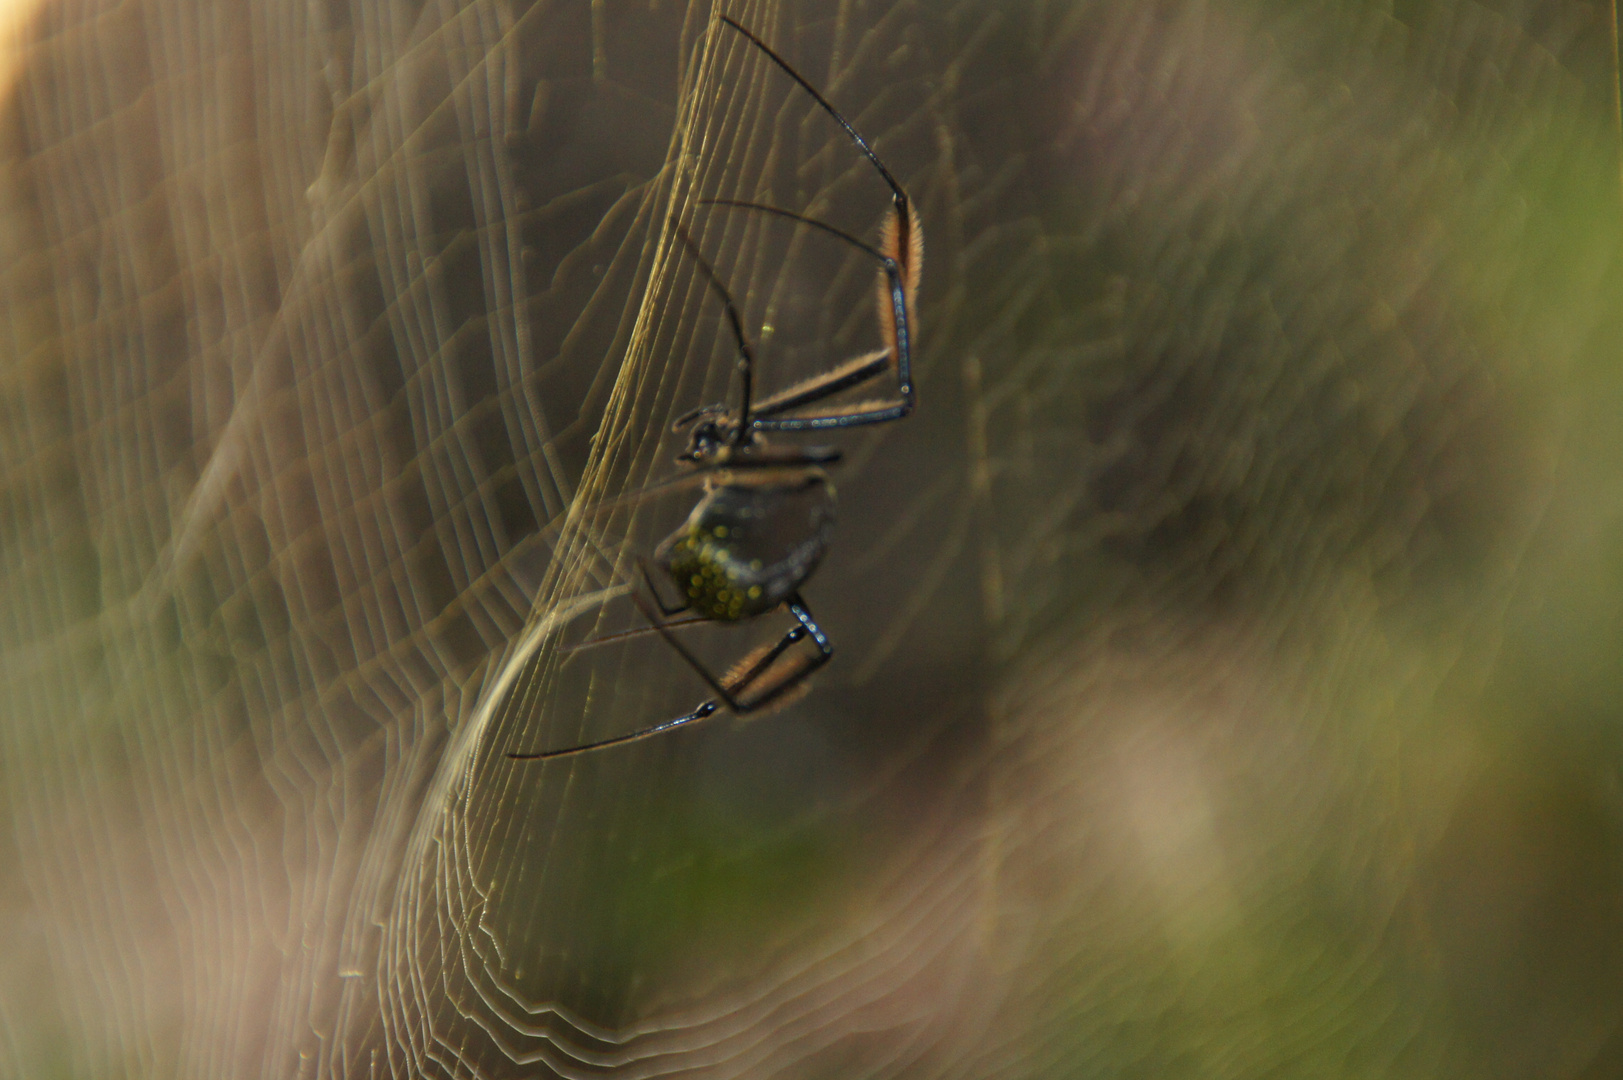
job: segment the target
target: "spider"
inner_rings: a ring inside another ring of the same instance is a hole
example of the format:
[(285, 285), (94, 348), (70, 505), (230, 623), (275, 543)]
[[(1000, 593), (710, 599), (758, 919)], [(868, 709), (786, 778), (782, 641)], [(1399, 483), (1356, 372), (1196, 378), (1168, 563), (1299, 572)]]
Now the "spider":
[[(724, 706), (739, 715), (784, 702), (788, 695), (806, 690), (806, 679), (830, 660), (834, 650), (799, 591), (826, 551), (833, 530), (835, 494), (825, 468), (841, 460), (837, 447), (770, 445), (764, 433), (814, 431), (890, 422), (908, 416), (916, 401), (910, 373), (912, 317), (923, 250), (922, 233), (906, 193), (860, 133), (788, 62), (737, 21), (723, 14), (719, 21), (739, 34), (789, 76), (845, 131), (892, 191), (892, 203), (877, 248), (829, 224), (788, 209), (740, 200), (700, 200), (705, 205), (777, 216), (823, 231), (874, 259), (879, 268), (878, 310), (884, 345), (762, 400), (754, 399), (755, 357), (732, 294), (678, 219), (670, 219), (676, 235), (721, 302), (737, 349), (737, 403), (714, 403), (690, 411), (674, 423), (673, 432), (687, 432), (688, 442), (676, 461), (703, 478), (703, 495), (684, 523), (656, 547), (651, 558), (680, 596), (669, 603), (656, 585), (649, 557), (637, 559), (643, 592), (633, 589), (632, 599), (647, 622), (717, 695), (686, 715), (625, 734), (558, 750), (506, 755), (514, 760), (546, 760), (641, 740), (707, 718)], [(783, 607), (795, 623), (776, 643), (753, 650), (718, 677), (673, 632), (673, 628), (705, 622), (736, 623), (768, 614)], [(896, 372), (896, 398), (817, 407), (835, 395), (871, 382), (888, 370)], [(686, 610), (692, 617), (674, 622), (666, 620)], [(789, 652), (805, 640), (812, 648)]]

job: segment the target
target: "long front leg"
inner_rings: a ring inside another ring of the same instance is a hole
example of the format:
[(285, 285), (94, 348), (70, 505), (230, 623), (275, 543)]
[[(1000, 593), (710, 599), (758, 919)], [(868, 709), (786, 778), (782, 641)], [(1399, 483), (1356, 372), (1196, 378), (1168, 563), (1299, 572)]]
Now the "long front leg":
[[(898, 401), (865, 402), (831, 410), (820, 414), (758, 418), (751, 422), (760, 431), (808, 431), (869, 425), (893, 421), (909, 415), (915, 406), (915, 393), (910, 373), (911, 337), (906, 283), (895, 260), (886, 256), (883, 268), (887, 278), (890, 307), (887, 321), (887, 347), (881, 355), (894, 360), (898, 383)], [(851, 375), (868, 370), (856, 361), (848, 374), (843, 366), (828, 374), (826, 387), (819, 379), (795, 391), (797, 406), (808, 405), (856, 383), (848, 381)], [(862, 382), (873, 376), (864, 374)]]
[(761, 420), (818, 402), (839, 393), (871, 381), (886, 372), (892, 366), (890, 349), (883, 349), (847, 360), (828, 372), (812, 377), (773, 395), (757, 403), (752, 414), (758, 428)]

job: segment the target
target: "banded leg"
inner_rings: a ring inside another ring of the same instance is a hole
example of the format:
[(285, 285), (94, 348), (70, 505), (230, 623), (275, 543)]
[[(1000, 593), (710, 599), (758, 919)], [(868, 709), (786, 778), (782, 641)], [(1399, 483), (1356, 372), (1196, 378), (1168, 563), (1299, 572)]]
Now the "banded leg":
[[(678, 640), (662, 617), (687, 609), (686, 603), (673, 607), (666, 605), (653, 585), (646, 560), (638, 560), (652, 603), (639, 592), (632, 592), (634, 602), (655, 631), (683, 657), (735, 714), (743, 715), (769, 705), (793, 689), (833, 657), (832, 645), (797, 592), (785, 602), (797, 622), (772, 646), (763, 650), (732, 678), (718, 680), (691, 651)], [(704, 720), (721, 709), (716, 700), (705, 701), (689, 714), (626, 734), (558, 750), (529, 753), (507, 753), (509, 759), (526, 761), (555, 759), (637, 741)], [(751, 700), (740, 700), (740, 696), (764, 676), (790, 647), (809, 637), (817, 652), (796, 658), (795, 666), (764, 693)]]
[[(735, 714), (743, 715), (770, 704), (795, 687), (832, 658), (833, 648), (826, 635), (816, 623), (800, 595), (796, 592), (785, 601), (797, 623), (776, 643), (748, 661), (748, 665), (728, 679), (719, 678), (685, 645), (670, 630), (655, 611), (639, 593), (632, 597), (644, 615), (665, 640), (693, 669)], [(795, 644), (807, 638), (811, 638), (816, 650), (813, 654), (797, 657), (788, 673), (780, 677), (762, 695), (748, 699), (744, 693), (771, 670), (782, 655)]]

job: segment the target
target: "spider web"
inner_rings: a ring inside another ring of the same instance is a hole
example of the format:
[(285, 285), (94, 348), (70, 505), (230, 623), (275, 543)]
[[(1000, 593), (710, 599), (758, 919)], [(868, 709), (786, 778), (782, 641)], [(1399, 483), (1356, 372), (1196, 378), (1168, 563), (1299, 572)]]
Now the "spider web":
[[(1611, 1035), (1623, 1010), (1623, 823), (1596, 751), (1515, 743), (1560, 709), (1612, 720), (1615, 495), (1619, 89), (1611, 6), (1581, 3), (769, 3), (727, 6), (842, 108), (908, 186), (927, 234), (915, 417), (839, 437), (840, 536), (806, 596), (838, 648), (807, 699), (781, 711), (543, 764), (507, 760), (679, 717), (706, 697), (696, 676), (652, 635), (575, 647), (640, 625), (625, 592), (645, 556), (693, 505), (673, 463), (676, 416), (729, 395), (735, 353), (717, 300), (671, 234), (682, 219), (741, 305), (768, 393), (878, 345), (873, 262), (813, 230), (700, 202), (736, 198), (795, 208), (871, 239), (889, 206), (885, 186), (824, 113), (702, 3), (226, 4), (148, 0), (44, 6), (18, 32), (3, 132), (6, 348), (0, 379), (0, 767), (9, 827), (0, 831), (0, 1075), (538, 1076), (1573, 1075), (1623, 1058)], [(716, 671), (785, 628), (771, 618), (683, 632)]]

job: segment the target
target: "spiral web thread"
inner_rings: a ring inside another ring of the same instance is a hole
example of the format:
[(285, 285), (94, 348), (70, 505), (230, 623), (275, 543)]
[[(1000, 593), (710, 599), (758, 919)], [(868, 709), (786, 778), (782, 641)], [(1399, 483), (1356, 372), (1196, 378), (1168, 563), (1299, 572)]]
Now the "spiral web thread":
[[(68, 1074), (483, 1073), (527, 1059), (588, 1073), (606, 1029), (551, 1001), (563, 991), (514, 981), (536, 940), (483, 925), (490, 903), (553, 880), (516, 838), (540, 819), (565, 837), (576, 828), (555, 796), (568, 780), (513, 768), (500, 752), (597, 723), (635, 725), (695, 694), (688, 672), (607, 654), (592, 679), (621, 679), (626, 702), (592, 689), (582, 714), (559, 689), (558, 632), (622, 592), (630, 554), (649, 545), (648, 507), (596, 508), (668, 474), (670, 416), (726, 392), (732, 360), (713, 295), (673, 253), (665, 215), (690, 210), (689, 193), (762, 198), (756, 161), (839, 142), (823, 131), (782, 141), (783, 117), (809, 111), (756, 54), (706, 32), (708, 5), (658, 12), (667, 35), (617, 30), (636, 47), (691, 57), (664, 167), (648, 151), (672, 83), (616, 83), (616, 29), (603, 5), (147, 5), (56, 4), (29, 25), (12, 100), (8, 378), (7, 756), (20, 885), (50, 924), (40, 946), (17, 948), (58, 975), (22, 1012), (27, 1056), (58, 1052)], [(735, 218), (696, 225), (695, 236), (719, 250), (741, 301), (772, 291), (766, 228)], [(741, 5), (735, 13), (770, 37), (785, 28), (771, 5)], [(576, 794), (567, 807), (585, 814), (605, 796)], [(572, 152), (599, 175), (570, 176)], [(845, 156), (822, 173), (853, 177)]]

